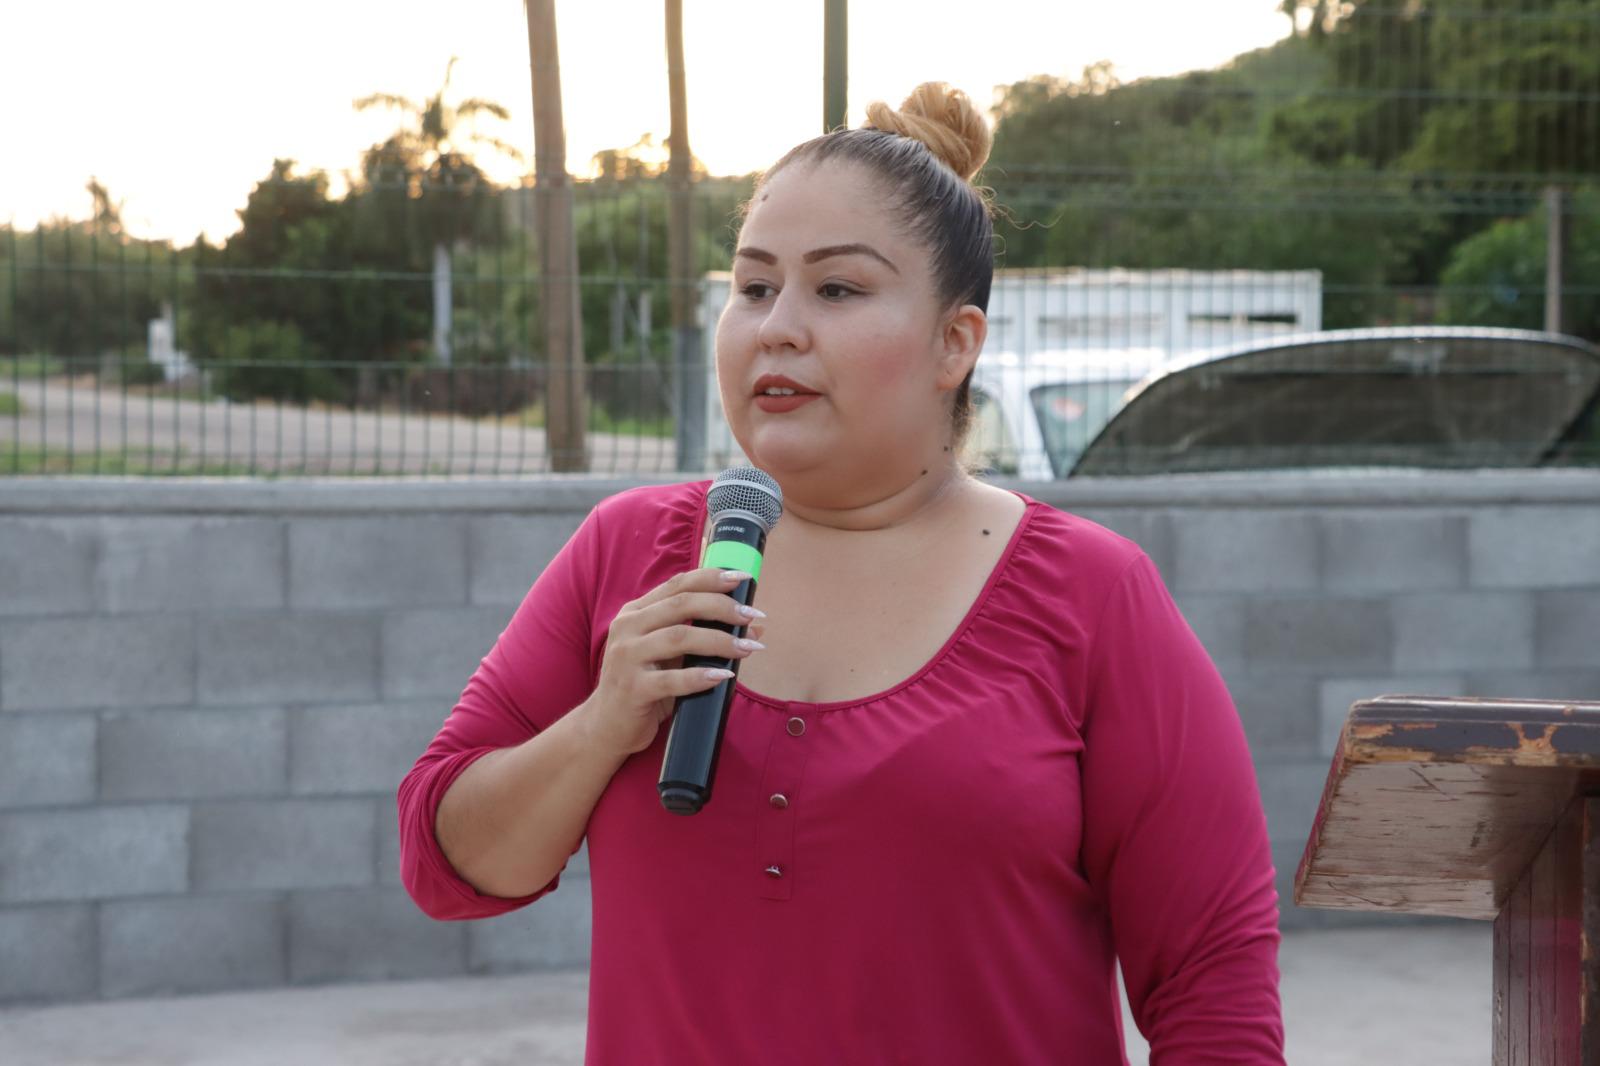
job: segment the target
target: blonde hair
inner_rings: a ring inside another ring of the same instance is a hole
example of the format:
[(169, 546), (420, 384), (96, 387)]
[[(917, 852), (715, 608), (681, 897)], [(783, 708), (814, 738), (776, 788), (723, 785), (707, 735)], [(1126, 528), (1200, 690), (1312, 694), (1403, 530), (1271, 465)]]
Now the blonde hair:
[(867, 106), (868, 127), (915, 139), (925, 145), (931, 153), (969, 183), (988, 158), (993, 142), (992, 131), (965, 92), (942, 82), (925, 82), (918, 86), (895, 111), (882, 101), (875, 101)]

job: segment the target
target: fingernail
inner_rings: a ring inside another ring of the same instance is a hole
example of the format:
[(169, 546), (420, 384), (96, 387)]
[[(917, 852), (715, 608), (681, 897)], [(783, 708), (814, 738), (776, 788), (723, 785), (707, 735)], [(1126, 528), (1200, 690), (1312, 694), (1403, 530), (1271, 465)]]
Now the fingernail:
[(710, 680), (718, 681), (730, 678), (734, 676), (733, 671), (721, 668), (706, 668), (703, 672), (705, 677)]
[(735, 640), (736, 647), (741, 650), (748, 651), (765, 650), (766, 646), (762, 643), (753, 639), (747, 638), (739, 638)]
[(720, 576), (723, 581), (736, 584), (743, 581), (752, 579), (752, 575), (746, 572), (738, 570), (723, 570)]
[(756, 619), (764, 619), (768, 616), (763, 612), (749, 605), (740, 605), (738, 608), (738, 613), (745, 618)]

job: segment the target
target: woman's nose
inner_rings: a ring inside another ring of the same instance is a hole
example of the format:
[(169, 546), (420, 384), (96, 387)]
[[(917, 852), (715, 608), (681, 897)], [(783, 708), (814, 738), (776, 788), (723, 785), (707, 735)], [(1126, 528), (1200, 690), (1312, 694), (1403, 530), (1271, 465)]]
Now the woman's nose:
[(763, 350), (779, 350), (783, 349), (804, 350), (809, 346), (809, 333), (797, 294), (792, 289), (780, 291), (772, 300), (758, 330), (757, 339)]

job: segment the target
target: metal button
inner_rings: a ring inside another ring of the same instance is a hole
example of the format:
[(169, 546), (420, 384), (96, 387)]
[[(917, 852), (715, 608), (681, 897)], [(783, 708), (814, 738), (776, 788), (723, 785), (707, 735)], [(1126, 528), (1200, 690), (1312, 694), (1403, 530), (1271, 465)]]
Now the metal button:
[(775, 864), (767, 867), (764, 872), (768, 875), (774, 878), (781, 878), (783, 874), (782, 868)]
[(787, 807), (789, 802), (786, 796), (781, 793), (774, 793), (769, 799), (769, 803), (775, 808), (783, 809)]
[(787, 731), (789, 735), (797, 737), (803, 734), (806, 728), (806, 723), (801, 717), (791, 717), (787, 723)]

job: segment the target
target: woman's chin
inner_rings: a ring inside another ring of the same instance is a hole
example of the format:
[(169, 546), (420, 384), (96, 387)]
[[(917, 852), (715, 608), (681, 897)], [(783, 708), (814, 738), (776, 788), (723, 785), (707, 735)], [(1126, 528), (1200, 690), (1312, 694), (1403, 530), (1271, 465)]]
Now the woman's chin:
[(754, 438), (740, 442), (744, 453), (753, 465), (776, 476), (785, 473), (799, 474), (816, 468), (826, 462), (826, 452), (814, 438), (797, 439), (789, 434), (758, 434)]

